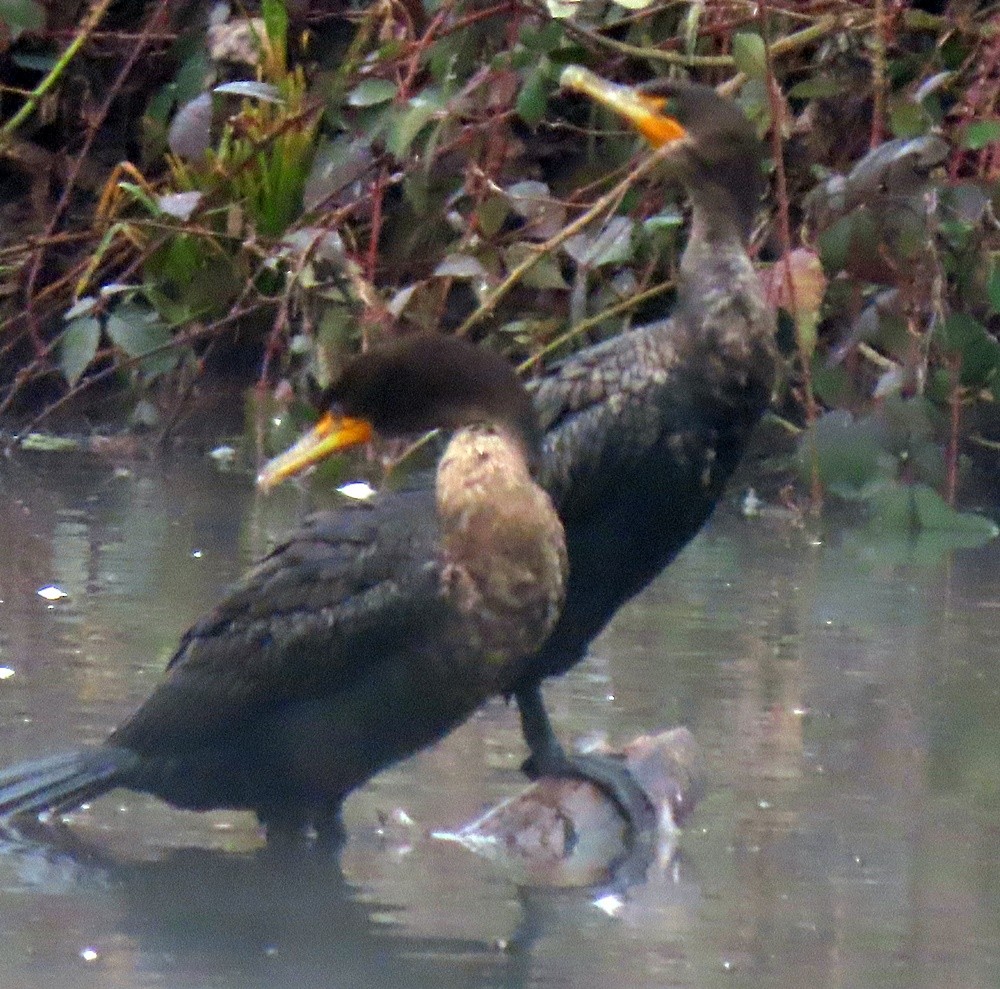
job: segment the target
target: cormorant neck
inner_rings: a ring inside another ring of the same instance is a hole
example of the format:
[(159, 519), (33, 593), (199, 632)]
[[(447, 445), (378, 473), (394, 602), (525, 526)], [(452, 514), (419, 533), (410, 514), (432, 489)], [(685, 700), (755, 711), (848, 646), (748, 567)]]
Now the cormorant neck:
[[(682, 281), (680, 288), (680, 302), (683, 307), (686, 298), (695, 306), (705, 306), (706, 294), (714, 295), (721, 291), (730, 290), (735, 294), (745, 290), (746, 286), (735, 275), (754, 272), (747, 250), (748, 233), (738, 212), (725, 207), (713, 190), (711, 198), (706, 190), (691, 190), (692, 215), (688, 241), (680, 262)], [(757, 286), (755, 275), (751, 284)]]
[(689, 193), (693, 210), (689, 239), (680, 263), (680, 278), (675, 316), (696, 345), (726, 362), (733, 361), (735, 366), (744, 367), (757, 361), (757, 349), (769, 351), (773, 344), (774, 320), (747, 249), (748, 221), (745, 211), (729, 207), (717, 186), (708, 189), (690, 188)]
[(522, 438), (498, 426), (469, 426), (456, 430), (437, 468), (436, 501), (440, 526), (446, 590), (477, 628), (485, 646), (508, 659), (529, 655), (544, 639), (558, 615), (564, 595), (567, 564), (563, 527), (548, 495), (534, 482), (524, 453)]
[(692, 208), (690, 240), (698, 240), (713, 244), (729, 246), (745, 251), (752, 232), (753, 219), (726, 190), (715, 185), (704, 185), (692, 182), (687, 189)]

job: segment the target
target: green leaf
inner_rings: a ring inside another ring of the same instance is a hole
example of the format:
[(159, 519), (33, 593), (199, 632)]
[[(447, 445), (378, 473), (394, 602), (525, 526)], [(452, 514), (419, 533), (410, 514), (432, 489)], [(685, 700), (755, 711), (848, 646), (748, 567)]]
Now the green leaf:
[(130, 358), (139, 358), (150, 355), (138, 365), (146, 374), (155, 375), (170, 370), (176, 365), (178, 358), (176, 353), (168, 349), (172, 339), (169, 329), (152, 314), (134, 305), (123, 305), (107, 318), (106, 328), (109, 338)]
[(924, 484), (908, 485), (894, 485), (881, 492), (874, 500), (876, 511), (876, 522), (886, 529), (913, 534), (928, 533), (948, 533), (962, 539), (960, 545), (967, 546), (978, 545), (996, 537), (998, 533), (997, 527), (991, 520), (976, 514), (959, 512), (947, 504), (935, 490)]
[(68, 309), (64, 315), (64, 320), (69, 321), (75, 319), (81, 316), (90, 315), (97, 308), (98, 300), (95, 296), (84, 296), (79, 299)]
[(1000, 120), (977, 120), (969, 123), (964, 132), (962, 139), (962, 146), (970, 150), (980, 150), (990, 144), (1000, 140)]
[(371, 78), (362, 81), (348, 94), (346, 102), (350, 106), (358, 108), (378, 105), (394, 99), (398, 91), (396, 83), (390, 80)]
[(19, 35), (26, 31), (41, 31), (45, 25), (45, 11), (36, 0), (0, 0), (0, 20), (8, 26), (12, 40), (16, 40)]
[(834, 493), (845, 498), (865, 498), (891, 475), (891, 457), (881, 446), (876, 425), (867, 419), (855, 420), (848, 412), (836, 410), (821, 417), (804, 437), (799, 450), (800, 463), (804, 473), (808, 475), (814, 449), (821, 480)]
[(510, 213), (510, 208), (505, 199), (498, 195), (494, 195), (485, 199), (476, 211), (476, 219), (478, 228), (484, 237), (488, 238), (492, 237), (500, 230)]
[(287, 37), (288, 27), (288, 15), (285, 0), (263, 0), (262, 11), (267, 36), (273, 47), (283, 53)]
[(988, 295), (991, 308), (994, 313), (1000, 313), (1000, 258), (995, 258), (988, 284)]
[(825, 271), (832, 276), (843, 270), (846, 266), (854, 230), (854, 214), (849, 214), (842, 217), (821, 233), (818, 238), (818, 246), (820, 255)]
[(57, 56), (46, 54), (16, 53), (11, 56), (11, 60), (17, 67), (36, 72), (47, 73), (51, 71), (58, 62)]
[(612, 264), (617, 264), (632, 260), (632, 240), (634, 229), (634, 221), (626, 217), (616, 216), (611, 218), (603, 228), (593, 239), (591, 250), (590, 266), (595, 268)]
[(71, 438), (33, 432), (26, 435), (20, 443), (21, 449), (35, 452), (48, 453), (63, 453), (76, 451), (80, 449), (80, 441)]
[(123, 191), (131, 195), (145, 207), (152, 216), (157, 217), (162, 216), (162, 211), (156, 202), (142, 187), (137, 184), (123, 181), (119, 183), (119, 188)]
[(527, 49), (540, 54), (546, 54), (558, 47), (564, 41), (564, 30), (557, 22), (543, 22), (540, 26), (536, 26), (535, 22), (528, 22), (522, 23), (519, 34), (520, 41)]
[(243, 98), (252, 99), (275, 105), (283, 105), (285, 100), (277, 86), (258, 80), (237, 80), (220, 84), (213, 88), (213, 92), (221, 95), (238, 96)]
[(529, 221), (529, 238), (536, 240), (547, 240), (565, 225), (567, 210), (565, 205), (554, 196), (546, 183), (535, 180), (522, 180), (511, 185), (504, 190), (511, 208), (519, 215)]
[(952, 313), (943, 321), (936, 326), (934, 335), (939, 346), (947, 352), (960, 353), (986, 330), (977, 320), (965, 313)]
[(101, 334), (100, 322), (92, 316), (84, 316), (69, 321), (59, 343), (59, 367), (70, 386), (75, 386), (96, 354)]
[(652, 233), (663, 231), (674, 231), (683, 226), (683, 216), (679, 210), (671, 207), (649, 217), (642, 224), (643, 230)]
[(812, 377), (814, 394), (820, 401), (828, 406), (845, 406), (857, 400), (852, 378), (843, 365), (829, 366), (824, 359), (816, 359), (815, 354), (812, 363)]
[(795, 324), (797, 340), (800, 351), (809, 358), (813, 355), (817, 342), (819, 314), (815, 312), (802, 312), (795, 319)]
[(176, 87), (173, 96), (178, 106), (182, 106), (204, 92), (212, 79), (215, 67), (209, 58), (204, 41), (201, 46), (197, 47), (185, 60), (175, 74), (173, 81)]
[(568, 290), (569, 286), (563, 277), (556, 257), (552, 255), (546, 255), (530, 268), (523, 277), (523, 281), (526, 286), (542, 290)]
[(387, 148), (394, 157), (401, 158), (407, 154), (411, 145), (419, 133), (441, 108), (442, 102), (439, 93), (426, 90), (409, 100), (409, 105), (390, 124), (386, 142)]
[(828, 76), (817, 76), (802, 81), (792, 86), (787, 95), (791, 98), (798, 99), (805, 99), (828, 98), (839, 95), (847, 90), (848, 84), (843, 80)]
[[(569, 287), (562, 275), (557, 259), (551, 254), (540, 258), (524, 275), (523, 282), (526, 286), (541, 290), (552, 289), (567, 290)], [(531, 245), (523, 242), (516, 242), (505, 248), (503, 254), (505, 268), (510, 272), (530, 257), (536, 257), (539, 251)]]
[(965, 313), (953, 313), (935, 327), (935, 340), (944, 351), (957, 354), (961, 357), (960, 382), (969, 387), (981, 387), (995, 374), (1000, 372), (1000, 346), (981, 323)]
[(738, 32), (733, 35), (732, 42), (732, 52), (734, 61), (738, 69), (751, 79), (762, 80), (766, 78), (767, 70), (766, 50), (764, 42), (761, 36), (755, 33), (743, 32)]
[(537, 126), (545, 116), (547, 108), (548, 96), (548, 64), (546, 59), (542, 59), (527, 76), (516, 99), (516, 109), (521, 118), (531, 127)]
[(894, 136), (900, 138), (912, 138), (921, 136), (927, 132), (930, 122), (925, 110), (921, 106), (905, 100), (896, 103), (890, 111), (889, 118), (891, 130)]

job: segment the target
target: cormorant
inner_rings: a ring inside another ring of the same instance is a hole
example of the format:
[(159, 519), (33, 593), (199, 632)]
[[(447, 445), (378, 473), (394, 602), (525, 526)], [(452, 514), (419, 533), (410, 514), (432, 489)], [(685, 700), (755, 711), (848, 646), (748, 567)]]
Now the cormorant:
[[(774, 323), (746, 249), (754, 214), (763, 190), (762, 147), (743, 113), (708, 87), (661, 80), (635, 90), (606, 82), (576, 66), (565, 70), (563, 81), (620, 113), (655, 146), (669, 142), (664, 168), (687, 189), (693, 213), (672, 316), (569, 357), (533, 386), (544, 435), (538, 477), (562, 516), (570, 562), (566, 601), (557, 621), (558, 596), (552, 574), (557, 553), (554, 521), (539, 508), (537, 489), (525, 484), (540, 524), (521, 536), (533, 560), (531, 616), (512, 621), (482, 604), (502, 601), (524, 576), (512, 565), (493, 573), (490, 554), (479, 544), (465, 549), (485, 565), (455, 572), (441, 558), (443, 521), (436, 522), (426, 491), (396, 492), (359, 511), (322, 514), (250, 572), (240, 588), (184, 637), (166, 682), (105, 746), (0, 773), (0, 814), (65, 807), (119, 784), (149, 790), (185, 807), (249, 806), (270, 826), (298, 827), (308, 822), (330, 828), (342, 796), (383, 767), (450, 731), (492, 693), (514, 694), (530, 751), (529, 772), (586, 776), (603, 785), (639, 825), (646, 797), (612, 760), (568, 756), (558, 742), (543, 705), (540, 684), (582, 658), (617, 609), (655, 577), (702, 527), (768, 404), (777, 366)], [(532, 433), (527, 405), (485, 400), (473, 374), (458, 403), (472, 421), (493, 421), (523, 439)], [(237, 725), (215, 737), (207, 727), (193, 732), (183, 705), (170, 699), (188, 691), (197, 696), (206, 675), (223, 720)], [(382, 432), (456, 422), (447, 403), (437, 402), (430, 415), (399, 418), (407, 402), (385, 402)], [(506, 648), (463, 651), (470, 628), (499, 621)], [(431, 651), (393, 652), (402, 627), (418, 642), (447, 643), (448, 670), (434, 666)], [(325, 445), (279, 462), (266, 480), (324, 454)], [(438, 389), (451, 387), (450, 360), (422, 365), (439, 368)], [(399, 384), (365, 397), (377, 405), (388, 395), (409, 395)], [(367, 426), (342, 427), (353, 443), (367, 438)], [(433, 631), (442, 619), (455, 633), (456, 642)], [(282, 674), (282, 663), (300, 668), (290, 684)], [(350, 669), (341, 650), (347, 641), (356, 655)], [(157, 754), (156, 723), (163, 723), (163, 749)], [(196, 748), (205, 731), (219, 743)], [(447, 672), (462, 667), (472, 685)], [(386, 718), (382, 708), (411, 713)], [(314, 439), (330, 431), (325, 417)], [(429, 677), (417, 684), (411, 669)]]
[[(328, 394), (334, 409), (317, 430), (325, 453), (367, 440), (373, 430), (387, 437), (442, 427), (455, 430), (436, 469), (434, 486), (394, 492), (344, 510), (317, 514), (255, 566), (232, 593), (184, 635), (160, 686), (102, 745), (12, 767), (0, 774), (0, 816), (66, 810), (117, 786), (154, 793), (177, 807), (253, 809), (271, 834), (301, 831), (310, 826), (327, 839), (339, 834), (339, 809), (345, 795), (377, 771), (445, 735), (488, 698), (509, 688), (511, 665), (540, 645), (557, 617), (565, 590), (566, 558), (563, 530), (549, 498), (533, 479), (540, 436), (531, 402), (506, 359), (454, 338), (417, 334), (351, 361)], [(266, 468), (265, 484), (294, 469), (312, 451), (301, 444)]]
[(697, 533), (708, 518), (770, 399), (776, 371), (775, 322), (746, 249), (764, 185), (763, 147), (740, 108), (705, 86), (660, 79), (637, 89), (613, 84), (576, 65), (564, 70), (563, 85), (586, 94), (625, 117), (655, 148), (667, 143), (663, 168), (686, 189), (691, 205), (691, 231), (681, 262), (675, 305), (670, 317), (579, 352), (531, 385), (544, 433), (539, 480), (551, 496), (564, 524), (570, 563), (566, 602), (554, 629), (540, 649), (511, 665), (508, 693), (516, 697), (530, 757), (524, 765), (530, 775), (576, 775), (597, 782), (615, 799), (637, 831), (651, 823), (649, 801), (618, 761), (609, 757), (567, 755), (553, 731), (541, 695), (541, 682), (574, 666), (621, 605), (645, 587)]
[(526, 660), (514, 690), (531, 756), (526, 768), (533, 774), (581, 774), (600, 782), (623, 804), (637, 812), (642, 797), (611, 761), (567, 755), (553, 732), (541, 695), (541, 681), (573, 667), (623, 603), (644, 588), (703, 527), (742, 455), (750, 435), (770, 402), (777, 366), (774, 319), (746, 249), (764, 188), (763, 146), (739, 107), (707, 86), (660, 79), (635, 89), (610, 83), (574, 65), (563, 71), (562, 86), (585, 94), (622, 116), (656, 148), (666, 143), (664, 170), (685, 189), (691, 205), (690, 233), (681, 261), (674, 309), (670, 317), (582, 350), (551, 370), (537, 384), (532, 395), (545, 433), (539, 480), (552, 497), (565, 527), (570, 564), (566, 601), (556, 626), (540, 650)]

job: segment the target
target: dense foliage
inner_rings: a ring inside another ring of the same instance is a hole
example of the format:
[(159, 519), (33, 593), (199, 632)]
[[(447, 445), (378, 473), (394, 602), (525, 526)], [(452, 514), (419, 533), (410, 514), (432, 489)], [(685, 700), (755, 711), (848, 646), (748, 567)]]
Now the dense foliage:
[(369, 337), (404, 327), (431, 327), (483, 337), (532, 367), (667, 310), (684, 233), (682, 201), (658, 180), (640, 143), (607, 116), (558, 93), (559, 70), (574, 61), (625, 82), (673, 72), (718, 85), (739, 100), (773, 148), (771, 194), (753, 245), (773, 297), (785, 315), (788, 367), (775, 415), (798, 446), (803, 490), (816, 506), (825, 492), (874, 500), (885, 516), (921, 525), (955, 524), (936, 493), (954, 504), (967, 464), (990, 478), (1000, 453), (1000, 252), (995, 208), (1000, 200), (1000, 15), (994, 2), (878, 0), (446, 0), (361, 3), (278, 0), (238, 3), (0, 0), (0, 179), (5, 231), (0, 245), (0, 413), (46, 414), (109, 382), (132, 391), (138, 420), (163, 425), (200, 373), (239, 363), (261, 383), (260, 395), (323, 383), (341, 358)]

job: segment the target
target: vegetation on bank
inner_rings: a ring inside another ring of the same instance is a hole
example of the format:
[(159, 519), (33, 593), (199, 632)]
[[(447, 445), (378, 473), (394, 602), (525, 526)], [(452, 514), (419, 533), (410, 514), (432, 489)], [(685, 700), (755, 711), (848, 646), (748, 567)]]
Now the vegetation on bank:
[(797, 451), (799, 485), (787, 499), (818, 507), (827, 494), (865, 500), (891, 526), (983, 529), (951, 511), (968, 477), (978, 493), (1000, 465), (1000, 236), (1000, 9), (977, 0), (462, 0), (334, 3), (284, 0), (226, 4), (182, 0), (0, 1), (0, 414), (30, 430), (109, 388), (131, 397), (134, 420), (166, 435), (203, 374), (239, 366), (254, 380), (261, 414), (324, 383), (343, 356), (379, 334), (429, 326), (482, 338), (524, 363), (525, 372), (667, 310), (684, 235), (682, 202), (658, 181), (646, 150), (609, 117), (558, 92), (559, 71), (573, 61), (624, 82), (672, 72), (719, 86), (742, 104), (772, 148), (771, 194), (754, 242), (767, 285), (782, 313), (787, 368), (774, 417)]

